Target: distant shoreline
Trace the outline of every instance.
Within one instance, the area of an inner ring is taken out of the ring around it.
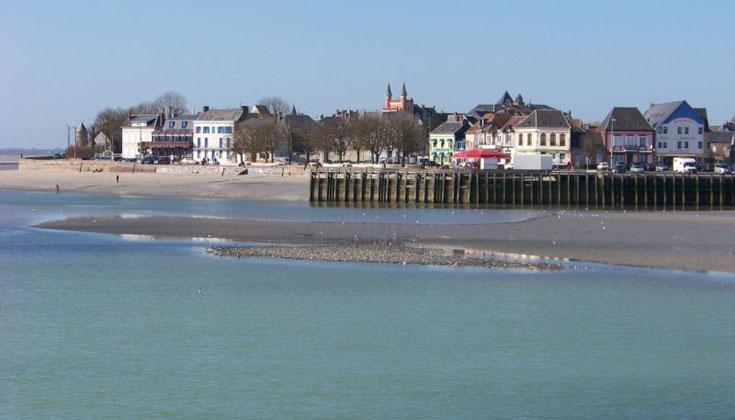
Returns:
[[[728,245],[735,235],[735,211],[711,212],[671,212],[643,213],[559,211],[543,217],[515,223],[445,225],[373,223],[307,222],[272,220],[215,219],[174,216],[129,219],[117,217],[80,217],[42,223],[38,227],[48,229],[116,234],[129,234],[185,238],[219,238],[245,243],[286,244],[335,247],[348,245],[362,246],[379,243],[467,250],[471,252],[507,255],[519,260],[572,260],[621,265],[683,270],[735,272],[735,251]]]

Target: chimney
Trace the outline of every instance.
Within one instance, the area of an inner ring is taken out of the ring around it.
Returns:
[[[205,105],[204,107],[203,105],[203,112],[208,112],[209,110],[209,106]]]
[[[249,112],[249,107],[244,105],[241,105],[241,109],[243,112],[243,114],[247,115]]]

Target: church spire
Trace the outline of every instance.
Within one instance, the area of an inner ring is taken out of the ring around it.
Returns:
[[[391,88],[390,83],[388,83],[386,91],[386,96],[390,98],[391,96],[392,98],[392,92]]]
[[[293,115],[297,115],[297,111],[296,110],[295,105],[292,105],[292,109],[291,114]]]
[[[408,97],[407,91],[405,83],[405,81],[402,85],[401,92],[401,96],[405,98],[406,97]]]

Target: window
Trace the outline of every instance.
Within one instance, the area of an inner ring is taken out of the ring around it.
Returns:
[[[204,147],[207,148],[208,148],[208,138],[205,138],[204,141]]]
[[[680,149],[682,148],[682,143],[683,142],[679,141],[677,143],[677,148]]]
[[[698,149],[702,149],[703,147],[703,142],[698,142]]]
[[[546,144],[546,135],[545,133],[541,133],[540,138],[540,144],[541,146],[545,146]]]
[[[667,142],[663,142],[663,148],[668,148],[668,144]]]
[[[658,148],[662,148],[662,143],[660,142],[658,142],[657,145]]]
[[[200,148],[201,146],[201,138],[197,138],[197,148]]]
[[[623,140],[622,137],[623,136],[615,135],[613,139],[613,146],[616,147],[622,147]]]
[[[566,158],[566,157],[565,153],[561,153],[560,152],[559,157],[560,162],[564,162]]]
[[[701,135],[703,134],[703,127],[699,127],[698,130],[698,134]]]
[[[196,133],[200,133],[201,131],[201,127],[197,126],[195,129],[195,131]]]
[[[561,133],[560,136],[560,140],[559,145],[563,147],[565,147],[566,143],[566,138],[565,133]]]
[[[530,133],[528,133],[526,137],[526,142],[527,146],[531,146],[532,144],[532,139]]]
[[[181,125],[182,127],[182,129],[186,129],[188,125],[188,121],[182,121]]]
[[[445,140],[441,139],[443,140],[440,140],[440,147],[443,148],[445,147]]]
[[[435,147],[437,146],[437,141],[438,140],[434,139],[432,141],[432,146]]]
[[[172,128],[170,129],[174,128],[175,124],[175,121],[170,121],[169,124],[169,128]]]
[[[219,138],[219,147],[220,149],[223,148],[223,138]]]
[[[684,127],[684,133],[685,135],[689,135],[689,127]]]
[[[689,149],[689,142],[687,141],[684,142],[684,147],[685,149]]]
[[[681,135],[682,133],[683,135],[683,129],[682,127],[678,127],[677,130],[677,134]]]
[[[667,126],[664,126],[663,129],[663,134],[668,134],[668,130]]]
[[[556,146],[556,133],[551,133],[550,138],[550,146]]]
[[[208,134],[210,131],[210,127],[206,126],[204,127],[203,128],[203,133]]]
[[[227,149],[230,149],[231,147],[231,138],[227,138],[226,143],[227,141]]]

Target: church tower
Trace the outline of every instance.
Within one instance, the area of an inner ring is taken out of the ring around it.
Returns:
[[[388,83],[386,91],[386,97],[385,108],[388,109],[390,108],[391,104],[392,96],[392,92],[391,88],[390,83]]]

